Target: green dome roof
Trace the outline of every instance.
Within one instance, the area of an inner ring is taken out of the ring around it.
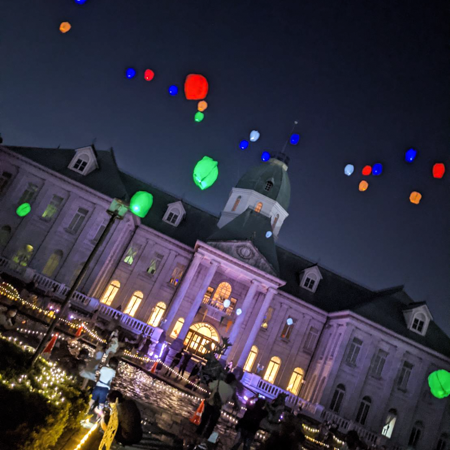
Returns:
[[[288,209],[290,201],[290,194],[291,190],[290,185],[290,181],[287,172],[287,165],[278,159],[272,158],[267,163],[261,164],[252,168],[244,174],[237,184],[237,188],[247,189],[255,191],[277,202],[286,210]],[[266,190],[267,181],[271,181],[273,185],[270,190]]]

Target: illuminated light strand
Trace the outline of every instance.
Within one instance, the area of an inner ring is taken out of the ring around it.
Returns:
[[[84,444],[89,438],[92,433],[97,429],[98,425],[98,423],[96,423],[86,434],[81,440],[80,442],[74,450],[80,450]]]

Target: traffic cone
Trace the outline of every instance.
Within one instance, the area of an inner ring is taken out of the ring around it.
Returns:
[[[50,355],[58,337],[58,334],[55,334],[49,342],[45,348],[43,352],[43,356],[45,356],[47,353],[47,356],[51,356]]]
[[[150,371],[150,373],[155,373],[158,365],[158,361],[155,361],[155,362],[152,367]]]
[[[77,331],[75,335],[75,337],[80,337],[83,331],[84,325],[83,327],[83,323],[77,330]]]
[[[202,414],[204,410],[204,400],[202,400],[198,408],[194,414],[190,419],[190,423],[191,422],[198,426],[199,425],[200,425]]]

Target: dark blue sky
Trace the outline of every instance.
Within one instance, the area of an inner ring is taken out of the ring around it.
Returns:
[[[402,284],[416,301],[427,300],[437,322],[449,333],[450,243],[449,173],[442,181],[431,178],[431,165],[438,160],[450,164],[449,149],[449,15],[444,1],[402,0],[329,0],[277,1],[171,0],[88,0],[82,7],[71,0],[0,0],[0,128],[5,144],[73,148],[95,143],[100,150],[113,146],[121,168],[217,214],[221,210],[233,185],[248,168],[258,163],[262,150],[280,150],[295,118],[299,121],[300,145],[290,149],[292,193],[290,213],[281,233],[280,244],[374,290]],[[166,94],[170,84],[182,85],[187,73],[203,73],[210,82],[209,106],[202,124],[193,121],[197,103]],[[205,154],[219,160],[220,177],[212,188],[201,193],[191,179],[193,164]],[[369,179],[369,191],[357,192],[362,165],[383,162],[383,176]],[[253,128],[261,131],[261,139],[244,152],[239,150],[239,143]],[[420,153],[413,166],[402,162],[405,149],[415,147]],[[416,207],[407,200],[412,189],[423,193],[422,203]],[[359,172],[348,179],[343,173],[344,165],[353,162]],[[126,80],[123,72],[131,65],[139,71],[136,79]],[[72,30],[63,36],[58,30],[61,20],[72,23]],[[144,69],[151,68],[157,74],[152,82],[143,81]]]

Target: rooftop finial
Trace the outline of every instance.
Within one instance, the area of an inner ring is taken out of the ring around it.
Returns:
[[[286,148],[289,141],[292,143],[292,138],[294,134],[294,132],[298,124],[298,120],[295,120],[293,124],[289,138],[286,140],[283,146],[282,150],[275,155],[275,158],[283,162],[287,165],[288,165],[290,159],[288,155],[286,153]]]

